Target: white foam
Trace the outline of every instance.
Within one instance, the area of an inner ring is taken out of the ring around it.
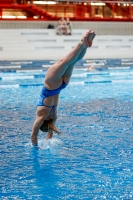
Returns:
[[[49,140],[50,142],[51,147],[52,146],[56,146],[62,144],[62,141],[58,138],[53,138]]]
[[[56,138],[53,138],[48,140],[44,139],[39,140],[38,145],[42,150],[47,150],[51,148],[53,148],[63,143],[62,142],[61,140]]]
[[[38,145],[41,149],[46,150],[50,149],[50,144],[49,140],[44,139],[46,140],[41,139],[40,141],[39,139]]]

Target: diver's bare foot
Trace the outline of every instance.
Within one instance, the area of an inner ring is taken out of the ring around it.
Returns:
[[[90,31],[87,31],[81,40],[83,45],[85,46],[83,47],[87,47],[85,48],[90,47],[92,46],[92,42],[95,36],[96,35],[94,31],[88,30]]]
[[[92,45],[92,42],[94,38],[96,35],[94,31],[90,32],[92,33],[89,33],[88,39],[89,47],[93,46]]]

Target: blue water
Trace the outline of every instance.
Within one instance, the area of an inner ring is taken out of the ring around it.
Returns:
[[[133,78],[133,68],[114,69],[88,72],[85,70],[74,70],[74,74],[68,87],[61,92],[57,125],[58,129],[62,132],[59,136],[55,134],[53,138],[49,141],[45,140],[46,134],[40,132],[39,137],[39,145],[42,150],[37,150],[30,146],[30,135],[32,126],[35,119],[35,104],[40,92],[45,74],[45,71],[41,72],[0,73],[0,100],[1,104],[0,109],[0,178],[0,199],[5,200],[13,199],[14,200],[26,199],[45,200],[71,200],[108,199],[121,200],[133,199],[133,86],[132,82]]]

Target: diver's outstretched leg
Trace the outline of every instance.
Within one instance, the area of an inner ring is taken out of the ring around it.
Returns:
[[[85,34],[78,43],[65,57],[58,61],[51,67],[48,70],[46,74],[45,81],[46,84],[50,85],[54,85],[56,89],[56,82],[58,87],[60,81],[62,80],[62,76],[65,76],[66,70],[72,68],[73,70],[73,66],[78,60],[82,59],[86,51],[86,49],[92,45],[92,40],[93,40],[95,36],[95,32],[90,30],[85,33]]]

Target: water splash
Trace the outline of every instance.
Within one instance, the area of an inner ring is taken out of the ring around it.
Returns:
[[[56,138],[54,138],[50,139],[46,140],[48,139],[42,139],[38,142],[38,146],[43,150],[48,150],[52,148],[54,148],[60,145],[62,142],[61,140]]]

